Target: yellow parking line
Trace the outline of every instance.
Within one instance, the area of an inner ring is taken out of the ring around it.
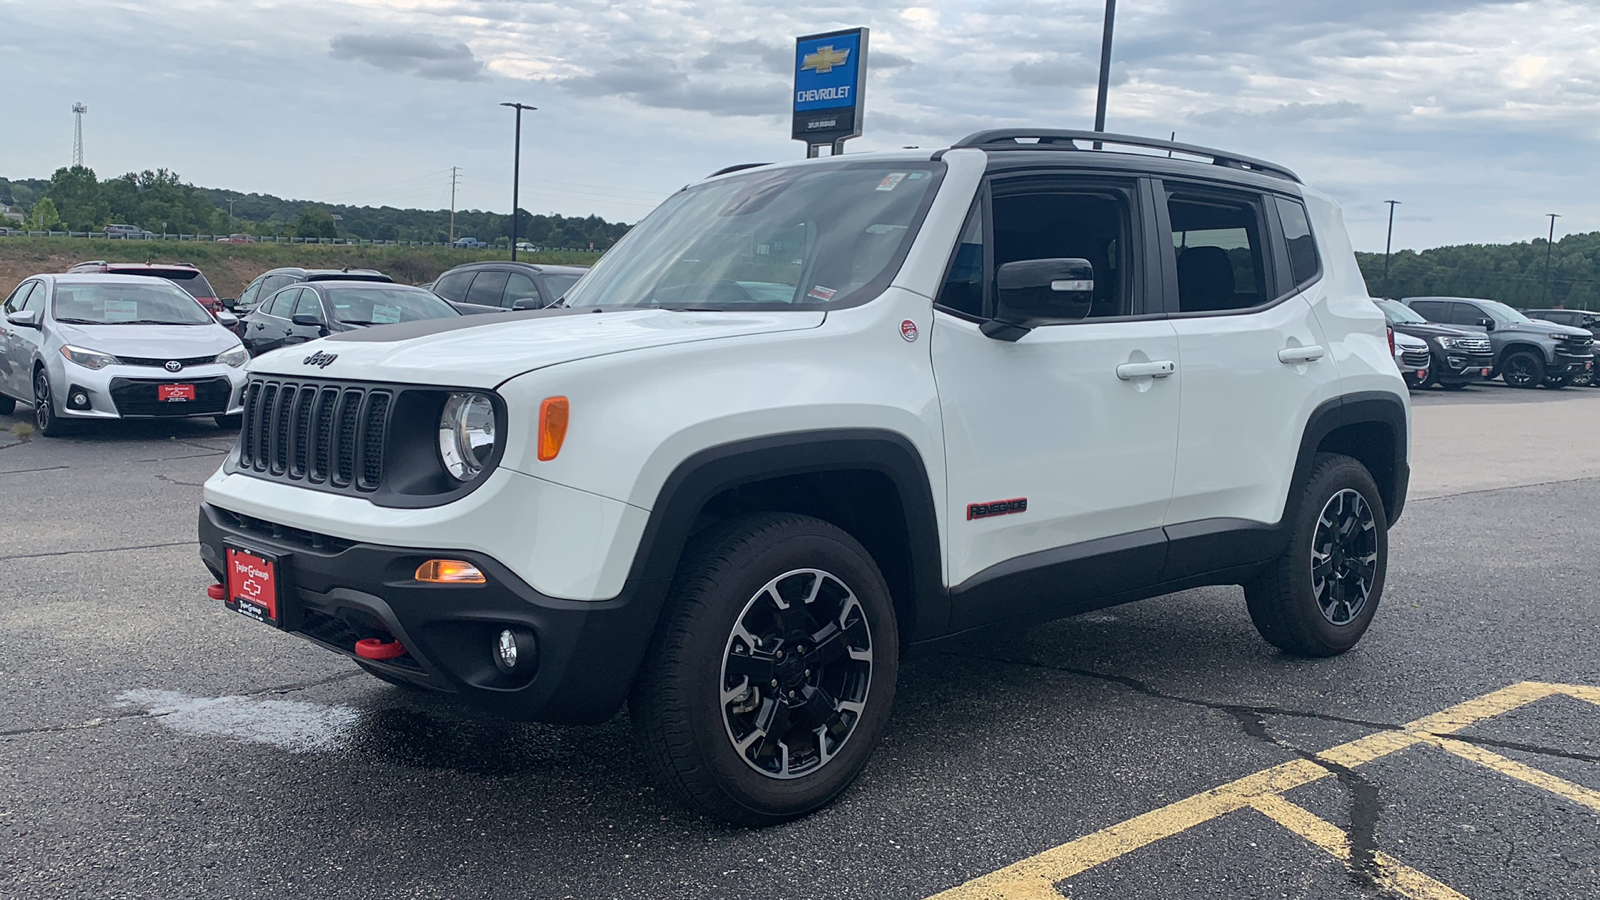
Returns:
[[[1258,798],[1251,803],[1252,807],[1341,861],[1348,862],[1352,856],[1346,832],[1276,794]],[[1377,869],[1373,879],[1378,885],[1415,900],[1470,900],[1462,894],[1380,851],[1372,856]]]
[[[1455,755],[1486,767],[1506,776],[1547,791],[1600,812],[1600,792],[1565,780],[1475,745],[1448,739],[1436,739],[1430,742]]]
[[[1281,808],[1274,805],[1275,795],[1330,776],[1330,771],[1305,759],[1278,765],[1143,814],[1044,851],[935,895],[932,900],[1060,900],[1053,885],[1142,847],[1247,806]],[[1395,731],[1380,732],[1334,747],[1318,755],[1323,761],[1352,769],[1424,742],[1439,744],[1438,735],[1450,734],[1553,695],[1564,694],[1600,704],[1600,688],[1523,681],[1416,720]],[[1461,897],[1447,887],[1386,857],[1396,874],[1395,889],[1419,898]],[[1530,769],[1546,779],[1559,780]]]

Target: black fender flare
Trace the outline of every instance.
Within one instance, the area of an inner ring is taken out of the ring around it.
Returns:
[[[1308,478],[1318,448],[1333,431],[1352,425],[1377,424],[1386,427],[1392,436],[1393,473],[1372,472],[1383,498],[1390,525],[1397,521],[1403,511],[1409,482],[1408,439],[1408,419],[1405,401],[1399,395],[1382,391],[1364,391],[1336,397],[1319,405],[1308,418],[1302,437],[1289,493],[1281,523],[1289,522],[1299,495],[1299,488]]]
[[[950,601],[943,580],[943,561],[933,486],[920,452],[910,440],[898,432],[876,429],[832,429],[771,435],[737,441],[701,450],[680,462],[663,483],[649,517],[627,579],[641,590],[640,600],[653,604],[652,619],[658,617],[681,557],[703,509],[712,498],[728,490],[775,478],[833,471],[865,470],[885,476],[898,493],[910,556],[911,602],[915,615],[914,639],[943,632],[948,623]]]

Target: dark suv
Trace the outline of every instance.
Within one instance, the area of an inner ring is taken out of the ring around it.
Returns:
[[[1600,312],[1588,310],[1550,309],[1532,309],[1524,311],[1530,318],[1541,320],[1589,331],[1593,339],[1600,339]],[[1596,386],[1595,372],[1590,370],[1574,378],[1572,384],[1579,386]]]
[[[1431,360],[1429,384],[1441,386],[1448,390],[1458,390],[1470,384],[1487,380],[1494,369],[1494,356],[1489,338],[1481,332],[1453,326],[1432,323],[1399,301],[1383,299],[1374,301],[1383,312],[1390,325],[1396,332],[1423,340],[1429,347]]]
[[[344,268],[340,269],[310,269],[298,267],[280,267],[268,271],[259,276],[246,287],[235,301],[227,301],[238,314],[243,315],[254,309],[257,304],[286,286],[307,281],[343,281],[392,282],[390,277],[376,270]]]
[[[1486,299],[1445,297],[1405,298],[1404,303],[1431,322],[1451,325],[1487,333],[1495,356],[1495,372],[1511,387],[1532,388],[1542,385],[1554,388],[1565,387],[1577,377],[1593,370],[1592,336],[1587,330],[1545,322],[1538,322],[1500,302]]]
[[[113,263],[100,260],[82,262],[71,267],[68,272],[73,274],[96,273],[158,277],[171,281],[195,298],[214,316],[224,309],[213,288],[198,268],[189,264]]]
[[[432,283],[425,286],[450,302],[463,312],[471,313],[510,309],[537,309],[550,306],[589,270],[583,266],[539,265],[506,261],[463,264],[447,271]]]

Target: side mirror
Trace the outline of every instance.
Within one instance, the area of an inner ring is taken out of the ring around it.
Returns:
[[[216,317],[219,324],[230,329],[236,326],[239,321],[238,317],[226,310],[218,313]]]
[[[293,314],[290,319],[294,325],[308,327],[317,327],[323,324],[319,317],[312,314]]]
[[[1086,260],[1073,257],[1014,261],[1000,266],[996,274],[997,308],[994,318],[980,328],[985,335],[1000,340],[1015,341],[1036,326],[1077,322],[1088,316],[1092,305],[1094,285],[1093,266]]]
[[[1478,320],[1477,324],[1482,327],[1487,331],[1491,331],[1495,329],[1495,321],[1490,318],[1482,318]]]
[[[237,308],[237,298],[224,298],[220,301],[223,308],[230,311]]]
[[[39,310],[22,310],[8,314],[7,319],[8,323],[21,327],[40,328]]]
[[[532,310],[545,308],[545,304],[541,298],[531,297],[525,297],[513,301],[512,310]]]

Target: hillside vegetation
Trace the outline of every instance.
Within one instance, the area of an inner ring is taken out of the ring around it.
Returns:
[[[325,268],[358,267],[379,269],[398,282],[411,284],[431,281],[446,269],[468,262],[510,258],[505,250],[469,250],[447,247],[291,244],[234,244],[203,242],[143,241],[27,237],[0,237],[0,288],[7,294],[24,278],[38,273],[63,272],[73,264],[91,259],[117,262],[185,262],[198,266],[222,297],[234,297],[261,272],[281,265]],[[538,263],[588,265],[598,258],[599,253],[563,252],[518,253],[519,260]]]
[[[1498,300],[1518,308],[1558,307],[1600,309],[1600,231],[1564,236],[1551,247],[1548,296],[1545,287],[1547,241],[1541,239],[1516,244],[1448,246],[1421,251],[1403,250],[1392,255],[1387,292],[1384,288],[1384,258],[1382,253],[1357,253],[1371,295],[1397,298],[1434,295],[1475,297]]]

